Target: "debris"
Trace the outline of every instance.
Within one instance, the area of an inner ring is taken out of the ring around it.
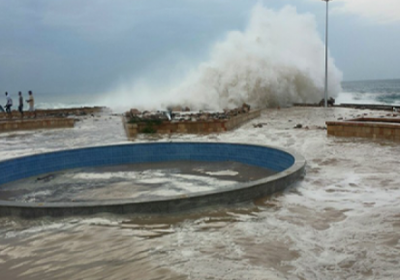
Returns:
[[[47,182],[56,177],[54,176],[56,175],[50,174],[48,175],[46,175],[42,177],[39,177],[35,180],[38,181],[42,181]]]
[[[303,127],[302,124],[298,124],[293,128],[298,129],[299,129]]]
[[[327,100],[327,106],[334,106],[335,102],[335,99],[331,97]],[[325,104],[325,99],[323,99],[317,104],[320,106],[324,106]]]

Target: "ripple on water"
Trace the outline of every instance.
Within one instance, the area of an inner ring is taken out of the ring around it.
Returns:
[[[296,188],[274,196],[257,200],[252,204],[241,205],[233,207],[158,217],[97,215],[91,218],[45,219],[26,221],[15,218],[0,218],[0,261],[1,279],[201,279],[400,279],[399,263],[400,259],[400,179],[396,167],[400,162],[400,150],[393,143],[354,139],[339,139],[326,136],[325,131],[302,130],[292,129],[293,125],[288,119],[308,124],[311,129],[314,125],[322,126],[325,119],[336,119],[334,115],[345,118],[351,114],[358,115],[357,111],[351,109],[331,108],[327,110],[316,108],[283,108],[279,110],[267,110],[257,122],[268,122],[268,129],[257,130],[257,137],[250,138],[252,126],[224,134],[203,136],[173,135],[172,140],[207,141],[211,140],[283,145],[296,150],[305,156],[309,164],[306,177]],[[0,146],[8,148],[0,151],[0,158],[5,158],[32,153],[88,145],[102,139],[104,143],[125,142],[123,129],[119,119],[114,119],[114,126],[99,119],[94,126],[90,119],[79,122],[79,128],[45,135],[39,132],[21,137],[0,137]],[[165,136],[150,141],[170,140]],[[136,141],[149,141],[144,135]],[[365,110],[369,115],[375,113]]]

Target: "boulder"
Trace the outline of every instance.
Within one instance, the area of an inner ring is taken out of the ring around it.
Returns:
[[[327,100],[327,105],[330,106],[334,106],[335,102],[335,99],[331,97]],[[325,104],[325,100],[324,98],[317,104],[320,106],[324,106]]]
[[[250,105],[249,105],[245,103],[243,103],[242,108],[242,112],[245,113],[249,112],[250,110]]]

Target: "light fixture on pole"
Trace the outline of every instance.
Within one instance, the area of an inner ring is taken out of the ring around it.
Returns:
[[[329,1],[333,1],[331,0],[321,0],[325,2],[326,2],[326,21],[325,40],[325,80],[324,99],[324,107],[327,107],[328,93],[328,5]]]

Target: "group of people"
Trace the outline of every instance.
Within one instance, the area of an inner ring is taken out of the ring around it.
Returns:
[[[11,96],[7,93],[9,92],[5,92],[6,99],[5,112],[11,115],[11,107],[13,106],[13,102]],[[24,102],[23,98],[22,93],[20,90],[18,94],[19,99],[19,103],[18,110],[21,114],[21,118],[23,118],[23,112]],[[26,101],[29,105],[29,111],[33,112],[34,110],[34,98],[31,90],[28,93],[29,95],[28,99]],[[3,109],[0,104],[0,111],[4,111],[4,109]]]

